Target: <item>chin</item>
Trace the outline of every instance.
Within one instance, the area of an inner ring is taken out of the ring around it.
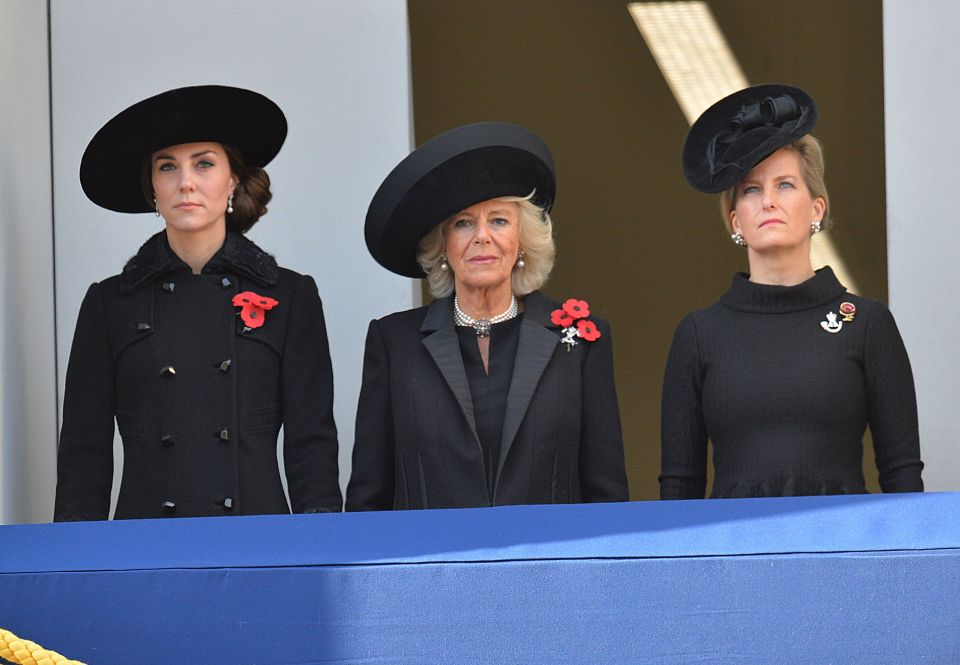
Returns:
[[[460,284],[467,289],[489,289],[501,286],[505,283],[509,283],[509,279],[498,278],[496,279],[473,279],[463,280]]]

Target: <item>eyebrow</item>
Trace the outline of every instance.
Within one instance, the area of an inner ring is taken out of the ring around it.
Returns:
[[[473,219],[475,216],[467,212],[467,208],[456,213],[449,218],[451,220],[459,219],[467,217]],[[503,215],[507,213],[510,209],[505,207],[503,208],[494,208],[489,211],[489,215]]]
[[[789,174],[783,174],[772,177],[773,182],[780,182],[788,180],[796,180],[800,179],[800,176]],[[758,184],[761,182],[761,178],[752,177],[745,177],[740,181],[739,185],[754,184]]]
[[[207,154],[211,154],[215,155],[215,152],[212,150],[203,150],[190,155],[190,158],[193,159]],[[155,157],[154,162],[162,159],[175,159],[172,155],[165,153],[161,153]]]

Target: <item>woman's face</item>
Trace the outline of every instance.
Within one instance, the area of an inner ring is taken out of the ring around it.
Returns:
[[[231,170],[228,158],[220,143],[205,142],[174,145],[156,152],[151,155],[151,178],[158,209],[165,221],[168,229],[180,232],[196,232],[218,227],[225,227],[225,216],[228,198],[233,192],[238,180]]]
[[[495,288],[510,282],[512,271],[516,262],[520,245],[520,231],[519,208],[515,202],[492,199],[474,205],[454,215],[443,223],[443,233],[448,264],[453,272],[457,290],[461,292],[464,288],[485,289]]]
[[[809,243],[811,232],[811,223],[821,219],[825,208],[823,197],[812,197],[804,179],[800,155],[792,149],[782,147],[752,169],[737,186],[735,208],[730,214],[731,226],[734,231],[742,234],[748,247],[755,252],[792,248]]]

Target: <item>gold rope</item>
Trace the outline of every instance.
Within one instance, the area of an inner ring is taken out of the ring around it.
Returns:
[[[11,632],[0,628],[0,657],[16,665],[85,665],[79,661],[68,659],[57,652],[49,651],[31,641],[19,638]]]

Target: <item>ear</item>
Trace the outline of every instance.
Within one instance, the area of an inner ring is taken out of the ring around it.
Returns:
[[[739,223],[735,209],[728,212],[731,230],[735,233],[739,233],[743,231]]]
[[[826,209],[826,202],[822,196],[819,196],[814,199],[813,203],[814,215],[815,215],[814,220],[822,220],[824,214]]]

